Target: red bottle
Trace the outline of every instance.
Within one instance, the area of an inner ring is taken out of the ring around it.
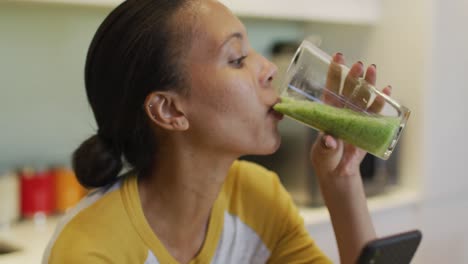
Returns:
[[[54,213],[55,205],[55,199],[54,195],[55,191],[54,179],[54,173],[50,170],[44,170],[36,171],[29,169],[23,169],[19,172],[21,191],[21,213],[23,217],[30,218],[34,217],[36,214],[41,213],[48,215]]]

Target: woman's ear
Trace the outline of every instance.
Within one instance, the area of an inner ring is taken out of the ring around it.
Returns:
[[[189,127],[189,123],[187,119],[183,110],[181,98],[176,93],[170,92],[166,92],[158,91],[150,94],[146,97],[145,103],[145,107],[146,113],[149,118],[152,122],[160,127],[168,130],[179,131],[186,131]]]

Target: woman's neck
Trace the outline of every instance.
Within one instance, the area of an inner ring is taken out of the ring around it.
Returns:
[[[180,261],[185,259],[190,260],[200,249],[204,242],[208,226],[211,210],[220,192],[229,169],[235,158],[222,158],[218,155],[203,153],[199,149],[186,147],[180,149],[173,145],[171,149],[165,147],[164,154],[159,155],[150,174],[139,180],[139,192],[145,217],[155,233],[174,257]]]

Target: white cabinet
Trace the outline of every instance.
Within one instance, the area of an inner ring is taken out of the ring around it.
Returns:
[[[234,11],[238,16],[252,17],[273,18],[278,19],[308,21],[320,21],[338,23],[369,24],[375,23],[378,19],[380,15],[380,0],[219,0]],[[121,0],[17,0],[15,1],[30,2],[55,3],[94,6],[114,7],[123,1]]]
[[[285,0],[219,0],[233,10],[237,15],[253,17],[278,18],[292,20],[319,21],[339,23],[368,24],[373,24],[379,19],[380,13],[380,0]]]
[[[124,1],[122,0],[10,0],[10,2],[20,2],[41,3],[62,4],[80,5],[94,7],[114,7]]]

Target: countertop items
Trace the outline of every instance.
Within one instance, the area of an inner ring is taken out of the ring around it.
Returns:
[[[54,174],[52,170],[36,170],[25,168],[18,173],[20,180],[20,200],[22,217],[31,218],[38,213],[49,215],[55,211]]]
[[[7,173],[0,175],[0,227],[6,225],[10,224],[18,219],[20,214],[19,203],[19,185],[18,178],[15,174],[11,173]]]
[[[8,226],[13,224],[21,218],[28,219],[34,218],[36,214],[43,214],[48,216],[63,213],[68,209],[74,206],[82,197],[86,195],[87,190],[79,184],[73,171],[69,168],[56,166],[56,167],[41,168],[41,169],[25,167],[20,169],[12,169],[8,172],[0,173],[0,229],[4,226]]]
[[[9,228],[0,229],[0,253],[2,244],[21,250],[7,254],[0,254],[0,264],[27,264],[41,263],[42,255],[49,241],[52,236],[60,216],[45,217],[45,215],[38,215],[33,219],[21,221]],[[378,222],[374,223],[377,227],[381,226],[379,219],[382,215],[406,212],[408,208],[419,204],[419,193],[401,189],[397,189],[384,195],[374,197],[369,199],[369,208],[374,218]],[[300,212],[304,219],[307,229],[311,232],[313,237],[326,253],[333,256],[335,250],[334,240],[329,217],[327,209],[324,206],[320,208],[300,208]],[[321,233],[316,231],[321,229]],[[387,232],[383,229],[383,233]]]

